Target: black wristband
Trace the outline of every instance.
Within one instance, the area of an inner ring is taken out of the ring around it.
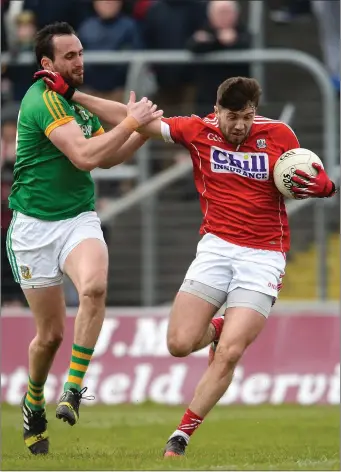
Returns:
[[[76,90],[74,87],[69,86],[67,90],[64,95],[64,98],[67,100],[71,100],[71,99],[74,94]]]
[[[332,188],[331,192],[327,195],[327,199],[328,198],[332,196],[336,193],[336,189],[335,184],[336,183],[332,182]]]

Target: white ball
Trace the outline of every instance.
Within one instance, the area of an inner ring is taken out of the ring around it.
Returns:
[[[290,180],[297,170],[301,170],[312,176],[317,175],[317,170],[312,167],[312,163],[318,163],[323,167],[322,162],[318,156],[310,150],[302,148],[297,148],[288,151],[281,155],[275,164],[273,174],[275,184],[278,190],[286,197],[290,199],[295,199],[296,197],[295,193],[291,190],[293,186],[300,186]]]

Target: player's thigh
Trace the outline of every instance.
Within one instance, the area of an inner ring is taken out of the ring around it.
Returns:
[[[228,290],[228,294],[238,288],[261,293],[270,296],[274,302],[278,296],[279,291],[282,285],[282,280],[285,272],[286,258],[281,252],[239,247],[234,255],[233,264],[234,271],[232,280]]]
[[[63,272],[67,274],[73,282],[80,296],[85,295],[104,295],[106,291],[108,272],[108,250],[103,235],[99,219],[95,212],[86,212],[79,217],[74,223],[74,227],[65,244],[60,257],[60,266]]]
[[[194,294],[183,291],[179,291],[175,298],[171,311],[169,321],[167,333],[167,343],[170,350],[179,349],[189,353],[192,351],[193,346],[201,340],[207,329],[209,322],[217,311],[218,307],[204,299]]]
[[[224,364],[225,367],[236,365],[248,346],[256,339],[266,325],[267,318],[254,308],[240,306],[236,307],[230,307],[225,310],[225,319],[223,328],[218,345],[215,356],[216,361]]]
[[[199,244],[196,258],[192,263],[187,272],[184,281],[174,302],[171,312],[168,333],[168,341],[170,338],[179,340],[185,338],[190,339],[194,342],[200,341],[205,333],[208,325],[214,315],[226,301],[227,292],[232,275],[227,259],[211,251],[205,247],[205,242],[203,239]]]
[[[59,252],[63,242],[63,229],[60,222],[48,221],[44,221],[14,212],[11,224],[7,233],[7,238],[6,243],[8,259],[11,266],[14,278],[21,286],[23,290],[26,289],[47,287],[61,284],[63,275],[59,267]]]
[[[27,301],[34,317],[38,337],[44,344],[55,344],[59,345],[63,337],[65,322],[65,302],[63,289],[63,285],[55,285],[46,287],[23,289]]]

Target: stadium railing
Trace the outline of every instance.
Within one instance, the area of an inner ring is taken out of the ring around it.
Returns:
[[[327,172],[334,177],[337,161],[338,138],[337,121],[337,106],[334,95],[334,91],[327,72],[325,68],[319,60],[301,51],[290,49],[253,49],[249,50],[215,52],[203,55],[194,55],[187,51],[167,51],[167,55],[162,51],[125,51],[119,52],[97,51],[85,52],[84,57],[85,62],[89,64],[108,64],[129,63],[129,68],[126,86],[126,98],[130,90],[134,90],[139,94],[143,94],[143,71],[149,64],[206,63],[243,63],[248,62],[252,64],[275,63],[285,63],[294,64],[304,69],[312,75],[318,85],[321,95],[323,154],[325,158]],[[146,305],[150,304],[153,282],[152,268],[154,255],[153,250],[154,213],[153,209],[155,192],[159,190],[147,191],[148,196],[141,203],[142,215],[141,236],[143,248],[142,273],[144,287],[146,295],[144,301]],[[325,208],[330,204],[323,199],[309,200],[307,204],[314,205],[316,224],[315,228],[318,245],[318,298],[324,301],[327,297],[327,268],[326,255],[327,249],[326,224],[326,213]],[[150,177],[149,146],[148,142],[138,151],[138,180],[140,185],[145,184],[144,190],[151,184],[146,183]],[[5,52],[2,56],[3,64],[10,63],[19,65],[32,64],[34,60],[32,53],[21,53],[15,59]],[[100,215],[103,222],[113,218],[119,203],[115,201]],[[298,211],[301,207],[301,202],[291,202],[290,212]],[[188,172],[186,166],[173,167],[180,174],[178,178]],[[113,174],[121,171],[114,169]]]

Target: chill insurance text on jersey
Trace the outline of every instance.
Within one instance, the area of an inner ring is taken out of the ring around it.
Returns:
[[[285,152],[291,149],[301,147],[292,129],[285,123],[260,116],[256,116],[250,132],[245,142],[238,146],[227,143],[219,128],[218,121],[213,113],[202,120],[199,116],[162,118],[162,132],[164,140],[181,144],[189,150],[192,159],[195,184],[200,196],[200,202],[203,218],[200,234],[211,233],[225,240],[241,246],[285,252],[290,249],[290,235],[284,199],[274,184],[273,169],[278,158]]]

